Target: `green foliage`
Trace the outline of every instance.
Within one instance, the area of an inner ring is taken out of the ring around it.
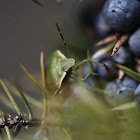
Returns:
[[[21,111],[19,107],[15,101],[9,90],[6,86],[2,80],[0,80],[0,82],[6,93],[14,106],[16,111],[17,111],[18,115],[22,115]]]
[[[116,107],[111,110],[121,110],[119,111],[124,110],[136,108],[136,104],[133,102],[129,102],[131,103],[127,103]]]
[[[16,87],[21,96],[21,98],[22,98],[25,105],[27,109],[29,114],[29,118],[30,120],[33,119],[33,116],[31,108],[24,94],[23,93],[21,88],[17,81],[15,81],[16,85]]]
[[[104,64],[98,63],[92,60],[110,51],[114,47],[115,43],[112,43],[97,51],[94,55],[90,57],[89,52],[87,58],[77,64],[75,59],[65,57],[64,54],[57,50],[53,53],[46,68],[45,65],[44,51],[41,52],[41,72],[40,76],[41,82],[36,79],[34,75],[32,75],[22,64],[21,66],[25,73],[40,90],[42,94],[43,99],[43,103],[34,98],[23,91],[21,85],[16,81],[14,80],[15,86],[5,79],[0,81],[3,88],[9,99],[8,99],[1,93],[0,100],[2,104],[3,104],[11,110],[16,112],[17,116],[12,116],[8,114],[1,111],[0,126],[0,133],[1,139],[10,139],[17,137],[17,139],[21,139],[23,135],[23,139],[28,139],[55,140],[61,139],[62,140],[91,140],[95,139],[98,140],[102,139],[107,140],[124,140],[122,139],[133,140],[131,139],[139,140],[140,128],[139,122],[140,114],[139,110],[136,107],[135,103],[133,102],[123,104],[116,107],[109,106],[104,99],[104,88],[103,90],[100,85],[102,82],[97,80],[97,75],[94,71],[92,64],[94,64],[100,67],[104,67]],[[126,74],[139,82],[140,82],[140,74],[120,64],[116,64],[118,68],[122,70]],[[91,72],[83,78],[79,73],[78,69],[86,63],[88,63],[90,68]],[[22,126],[29,130],[29,127],[38,127],[35,134],[28,133],[28,131],[24,131],[24,135],[20,134]],[[95,84],[94,88],[89,86],[84,82],[91,76]],[[27,112],[22,111],[22,107],[18,106],[17,99],[19,99],[24,102]],[[44,6],[37,0],[32,0],[37,4],[42,7]],[[58,5],[63,1],[57,0]],[[80,0],[81,3],[85,2],[85,0]],[[35,118],[37,114],[40,118]]]
[[[29,95],[25,94],[22,90],[18,82],[15,82],[16,88],[10,83],[6,80],[1,80],[0,82],[5,91],[14,107],[14,110],[17,111],[18,117],[25,123],[21,123],[18,119],[11,125],[11,121],[4,123],[9,119],[13,120],[17,117],[8,116],[2,113],[2,119],[0,123],[0,128],[5,130],[9,140],[13,137],[20,133],[21,128],[25,126],[26,128],[38,126],[38,130],[35,135],[33,134],[28,135],[31,139],[35,138],[36,139],[51,140],[55,140],[59,139],[64,140],[72,140],[79,139],[83,140],[87,139],[88,140],[99,139],[112,140],[112,138],[116,140],[128,139],[129,140],[134,139],[138,139],[140,131],[139,121],[140,113],[136,107],[135,103],[132,102],[115,107],[115,108],[108,105],[104,100],[104,90],[100,88],[98,81],[96,81],[98,85],[93,88],[88,86],[84,81],[91,76],[96,80],[94,70],[91,63],[93,63],[99,66],[103,66],[103,64],[97,63],[91,60],[91,59],[88,53],[88,58],[75,65],[75,60],[72,58],[66,58],[61,52],[57,50],[53,54],[51,58],[47,67],[47,72],[45,66],[45,60],[43,50],[41,53],[41,76],[42,82],[37,81],[33,75],[22,65],[22,68],[26,74],[41,91],[43,96],[43,105],[38,101]],[[91,73],[85,77],[85,80],[77,73],[77,69],[81,67],[81,66],[88,62],[91,69]],[[136,80],[138,80],[137,73],[129,69],[124,66],[117,64],[117,66],[127,74]],[[13,95],[17,96],[23,101],[28,112],[28,115],[20,109],[13,97]],[[34,117],[33,113],[35,114],[41,110],[41,113],[39,120]],[[108,46],[106,51],[98,50],[98,56],[107,52]],[[36,112],[34,112],[30,106],[31,102],[36,109]],[[9,126],[16,127],[14,132],[10,131],[11,127]],[[11,104],[8,108],[12,109]],[[57,92],[59,94],[53,94]],[[24,116],[28,116],[28,119]],[[19,117],[24,114],[21,118]],[[4,102],[6,100],[3,98]],[[24,140],[26,135],[24,135]],[[18,127],[16,126],[18,123]]]
[[[10,131],[8,127],[9,126],[4,126],[4,128],[7,134],[8,140],[11,140],[11,136]],[[6,116],[4,112],[1,112],[1,115],[4,122],[6,122],[7,121]]]

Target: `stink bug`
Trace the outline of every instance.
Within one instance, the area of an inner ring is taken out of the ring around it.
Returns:
[[[86,59],[82,61],[75,66],[76,63],[74,59],[72,58],[67,58],[58,50],[56,51],[55,51],[50,59],[49,63],[47,67],[47,76],[46,81],[48,89],[51,93],[57,94],[61,86],[63,81],[65,78],[67,74],[70,70],[76,70],[81,67],[84,63],[88,61],[90,63],[95,63],[96,65],[103,66],[103,65],[93,61],[89,58],[90,59]],[[70,57],[70,55],[69,50],[62,34],[58,25],[57,23],[56,25],[58,30],[66,48],[69,54]],[[92,71],[87,77],[91,76],[93,73]]]
[[[75,66],[75,60],[72,58],[67,58],[58,50],[54,52],[50,59],[49,63],[47,67],[47,76],[46,80],[47,82],[48,90],[55,94],[57,93],[61,86],[64,79],[71,68]],[[64,44],[66,47],[69,54],[70,55],[68,48],[63,36],[62,35],[59,27],[57,23],[56,26],[59,32],[61,37],[64,42]]]
[[[57,92],[60,88],[63,81],[66,76],[67,72],[75,65],[75,60],[72,58],[67,58],[58,50],[56,51],[55,51],[50,59],[47,69],[47,84],[48,88],[52,93],[56,94]]]

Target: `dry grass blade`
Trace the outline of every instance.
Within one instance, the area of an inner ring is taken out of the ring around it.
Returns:
[[[105,45],[112,42],[117,40],[118,39],[118,35],[116,34],[111,36],[110,36],[106,38],[105,39],[100,41],[97,43],[96,44],[97,48],[99,46]]]
[[[118,73],[118,79],[121,80],[123,78],[124,74],[125,73],[121,70],[119,70]]]
[[[121,37],[116,44],[112,52],[111,56],[113,56],[119,49],[127,40],[129,36],[130,35],[125,35],[121,36]]]
[[[18,114],[18,115],[22,115],[21,111],[14,99],[9,90],[6,86],[2,80],[0,80],[0,82],[3,88],[8,96],[10,100],[14,106]]]
[[[23,65],[21,65],[22,68],[28,77],[32,80],[34,84],[38,86],[41,90],[41,91],[46,92],[43,86],[33,77]]]
[[[45,66],[44,53],[45,52],[41,51],[41,70],[42,78],[42,82],[43,88],[47,89],[46,88],[46,79],[45,70]],[[45,92],[42,92],[43,94],[44,110],[43,116],[45,116],[47,112],[47,96]]]
[[[101,49],[94,54],[91,58],[92,59],[93,59],[97,58],[108,52],[114,47],[115,43],[110,43],[112,44],[107,45],[107,47]]]
[[[42,80],[42,84],[45,89],[46,87],[46,79],[45,70],[45,66],[44,53],[45,52],[41,51],[41,68]]]

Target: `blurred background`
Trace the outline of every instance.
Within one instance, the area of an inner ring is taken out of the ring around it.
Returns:
[[[36,79],[40,80],[40,53],[43,48],[45,54],[46,66],[50,57],[55,49],[60,49],[68,58],[69,56],[61,38],[58,31],[56,27],[56,23],[58,23],[60,27],[62,33],[73,57],[78,61],[87,58],[87,50],[91,50],[89,51],[92,52],[93,45],[95,40],[92,39],[93,20],[96,18],[96,14],[100,11],[104,0],[87,0],[83,1],[77,0],[63,0],[59,4],[57,0],[40,0],[40,2],[44,8],[41,7],[35,3],[31,0],[1,0],[0,3],[0,49],[1,47],[0,56],[0,79],[6,79],[13,82],[13,78],[18,79],[24,91],[42,102],[42,97],[39,89],[32,82],[27,76],[22,69],[20,65],[24,65],[28,70],[28,71],[34,75]],[[5,110],[10,112],[11,111],[0,103],[1,109]],[[25,110],[24,106],[18,98],[17,102],[22,106],[24,111]],[[5,93],[1,86],[0,89],[1,93]],[[5,94],[1,94],[1,96]]]
[[[93,6],[94,4],[94,9],[93,16],[97,10],[98,11],[102,4],[102,0],[98,1],[94,0],[88,0],[85,2],[80,2],[80,0],[62,0],[60,5],[56,0],[39,0],[45,8],[42,8],[31,0],[1,0],[0,3],[0,49],[1,47],[0,56],[0,77],[8,78],[9,79],[13,77],[19,78],[23,73],[23,72],[20,66],[22,64],[29,69],[30,72],[36,72],[40,71],[40,52],[42,48],[45,52],[46,60],[48,60],[53,50],[60,49],[65,54],[66,50],[56,28],[56,22],[58,23],[61,29],[65,39],[71,51],[78,51],[77,57],[81,58],[82,56],[86,56],[86,52],[92,45],[93,41],[89,38],[87,33],[84,27],[83,19],[82,19],[80,14],[85,14],[86,10]],[[85,24],[91,25],[90,20],[91,13],[87,19],[87,23]],[[85,12],[83,12],[82,8],[85,9]],[[95,3],[98,5],[95,7]],[[79,50],[80,48],[81,54],[80,54]]]
[[[31,74],[40,82],[40,53],[42,49],[45,54],[46,66],[49,61],[49,59],[53,52],[58,49],[68,57],[69,56],[67,51],[56,27],[57,22],[59,26],[71,53],[73,57],[77,62],[87,57],[87,51],[88,49],[92,55],[94,50],[94,44],[100,40],[111,34],[109,26],[106,25],[102,15],[102,7],[105,0],[38,0],[43,6],[43,8],[41,7],[31,0],[0,0],[0,49],[1,47],[0,56],[0,79],[2,78],[4,82],[11,92],[13,97],[23,112],[27,113],[27,110],[16,88],[11,83],[13,76],[17,78],[22,88],[22,89],[30,104],[35,118],[41,118],[43,110],[42,99],[42,92],[27,76],[22,69],[20,65],[24,65]],[[103,99],[108,96],[110,102],[114,97],[118,100],[125,99],[125,94],[128,88],[132,92],[133,92],[131,88],[123,86],[122,91],[118,87],[118,83],[110,83],[110,79],[102,82],[103,76],[98,82],[100,87],[105,86],[105,84],[109,83],[111,87],[107,91],[110,95],[104,97],[104,88],[97,88],[97,92],[95,87],[95,92],[93,87],[90,87],[86,88],[86,84],[80,85],[80,80],[72,86],[70,91],[72,96],[63,104],[58,104],[62,102],[59,98],[50,98],[48,101],[48,105],[54,110],[49,114],[47,114],[47,121],[58,125],[65,124],[71,128],[70,133],[76,139],[95,139],[99,140],[103,139],[110,140],[114,139],[118,140],[139,140],[140,134],[139,118],[140,114],[133,106],[136,107],[133,101],[132,108],[133,109],[121,111],[117,111],[111,111],[112,107]],[[0,85],[0,110],[14,116],[18,113],[12,111],[12,105],[2,87]],[[33,127],[26,131],[22,128],[20,135],[18,135],[18,139],[25,139],[25,132],[32,133],[34,135],[39,129]],[[63,108],[62,117],[62,123],[58,122],[61,120],[60,115],[60,108]],[[121,94],[120,96],[110,96],[112,93],[117,95],[119,89]],[[133,82],[126,80],[126,83],[131,87]],[[49,125],[45,128],[50,130],[50,135],[53,129]],[[105,57],[108,62],[108,55],[102,58],[103,62]],[[103,68],[101,69],[101,74],[104,76]],[[62,133],[57,133],[53,136],[58,136]],[[88,82],[91,83],[90,79]],[[51,134],[55,134],[55,132]],[[134,85],[135,87],[135,80]]]

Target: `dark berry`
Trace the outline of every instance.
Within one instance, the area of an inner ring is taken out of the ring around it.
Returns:
[[[116,101],[115,104],[118,105],[133,101],[134,97],[134,89],[126,87],[122,87],[118,89],[116,95],[114,97],[114,101]]]
[[[109,104],[114,106],[121,105],[121,104],[129,102],[134,100],[134,92],[136,88],[137,84],[138,83],[134,82],[136,81],[128,77],[125,77],[122,81],[118,80],[116,80],[107,84],[107,87],[106,85],[104,96],[106,100]]]
[[[122,82],[122,86],[124,87],[133,88],[131,89],[135,90],[137,86],[137,82],[133,79],[129,77],[127,77],[127,76],[123,78]]]
[[[106,86],[105,91],[105,96],[106,94],[109,98],[113,98],[114,97],[116,93],[118,88],[118,83],[117,85],[116,81],[111,81],[113,82],[109,82]]]
[[[130,50],[134,53],[135,56],[140,57],[140,28],[133,34],[132,34],[129,40],[129,46]]]
[[[116,32],[121,33],[133,32],[135,29],[139,27],[140,23],[140,2],[137,0],[107,0],[105,4],[104,9],[103,11],[105,20],[110,27]]]
[[[92,63],[94,70],[94,71],[97,75],[98,80],[102,80],[99,82],[103,82],[105,80],[109,81],[115,78],[114,77],[114,76],[109,73],[108,72],[104,67],[101,67],[93,63]],[[105,63],[107,63],[107,66],[111,69],[115,70],[117,69],[115,65],[111,62],[110,58],[105,54],[106,55],[103,55],[95,59],[93,59],[93,61],[104,64]],[[86,65],[83,71],[84,75],[86,76],[91,73],[91,71],[89,65]],[[90,77],[85,81],[87,82],[89,87],[94,87],[94,81],[92,77]]]
[[[120,64],[127,65],[129,65],[133,63],[134,62],[134,58],[132,53],[127,46],[121,46],[117,53],[111,57],[113,58],[112,59],[116,62]]]

